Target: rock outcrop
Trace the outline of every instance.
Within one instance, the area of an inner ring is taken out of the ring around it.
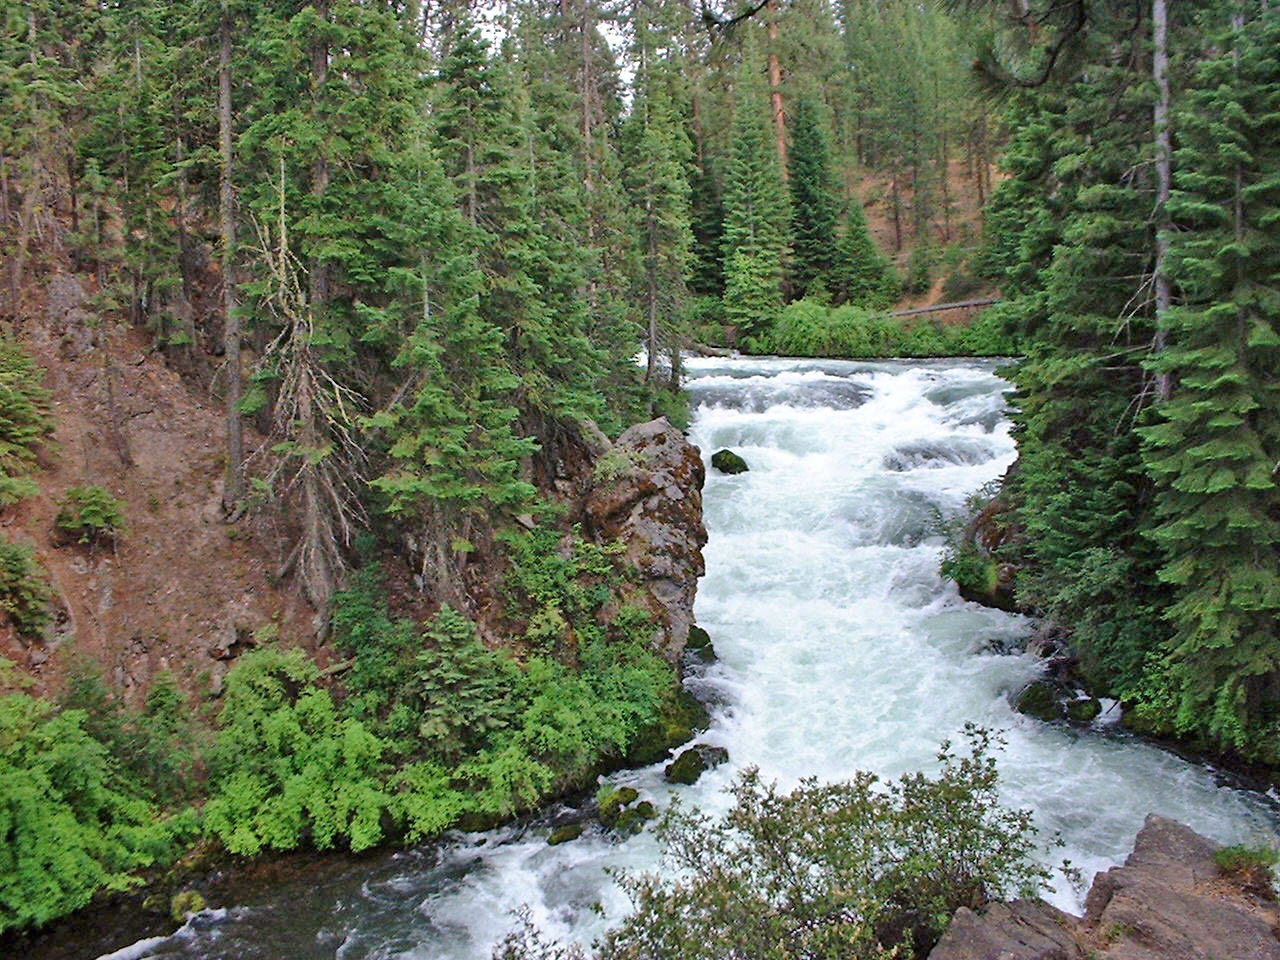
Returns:
[[[625,543],[625,558],[637,574],[637,582],[619,601],[639,605],[650,611],[658,627],[655,646],[671,663],[679,658],[693,621],[693,604],[698,581],[704,570],[702,550],[707,538],[702,519],[701,491],[706,476],[699,452],[665,417],[632,426],[597,460],[596,472],[585,503],[585,516],[595,536]]]
[[[1125,864],[1097,875],[1086,899],[1084,917],[1073,917],[1041,901],[1021,900],[993,905],[981,913],[960,909],[942,939],[929,956],[929,960],[1212,960],[1280,960],[1280,909],[1271,895],[1222,874],[1215,861],[1216,845],[1178,822],[1152,814],[1148,817]]]

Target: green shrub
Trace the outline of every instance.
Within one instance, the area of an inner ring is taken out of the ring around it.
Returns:
[[[83,544],[99,544],[113,541],[124,533],[124,504],[99,485],[84,485],[70,488],[59,502],[59,509],[54,522],[57,530]]]
[[[383,784],[385,744],[358,719],[342,715],[327,691],[317,685],[319,669],[298,650],[284,652],[270,646],[247,652],[226,676],[225,703],[218,720],[221,727],[209,756],[210,798],[204,809],[206,829],[236,855],[255,855],[264,849],[287,850],[308,842],[323,850],[341,841],[356,851],[373,846],[383,839],[383,816],[392,805],[392,797]]]
[[[194,734],[186,700],[172,674],[162,671],[151,681],[142,710],[132,710],[106,683],[97,664],[87,659],[73,661],[64,689],[57,702],[60,709],[83,713],[85,731],[105,747],[120,769],[147,799],[168,803],[191,799],[195,790],[192,773],[195,765]]]
[[[88,733],[86,713],[78,710],[57,711],[46,701],[23,694],[0,696],[0,838],[0,931],[38,925],[85,905],[98,890],[123,890],[139,882],[135,871],[171,858],[194,831],[194,820],[189,813],[164,821],[123,774],[107,747]]]
[[[724,326],[725,322],[723,302],[718,296],[697,296],[689,299],[680,311],[680,325],[682,329],[690,330],[696,342],[708,345],[721,347],[725,346]]]
[[[54,422],[51,416],[51,393],[42,386],[43,371],[16,343],[0,338],[0,505],[7,505],[35,492],[34,482],[23,476],[34,465],[36,447],[53,430]]]
[[[887,357],[1005,356],[1017,354],[1017,343],[1008,333],[1001,314],[981,314],[969,324],[943,324],[932,318],[896,318],[849,306],[833,307],[807,299],[794,302],[784,309],[770,332],[770,346],[776,353],[793,356],[864,358]]]
[[[45,571],[33,557],[29,547],[0,538],[0,607],[7,615],[19,634],[28,638],[38,638],[51,620],[50,605],[52,594]]]
[[[675,802],[658,827],[670,871],[622,878],[635,911],[596,943],[595,956],[607,960],[656,955],[668,960],[719,960],[724,957],[840,957],[854,960],[925,957],[960,906],[978,909],[992,901],[1040,893],[1050,874],[1030,859],[1038,847],[1030,811],[1009,811],[1000,806],[992,734],[970,726],[968,754],[958,755],[945,743],[939,754],[941,768],[934,778],[918,772],[883,785],[873,774],[859,773],[848,783],[824,784],[808,778],[793,792],[783,793],[749,769],[732,786],[733,808],[721,818],[684,810]],[[501,945],[497,955],[509,960],[548,960],[573,956],[572,950],[547,942],[526,922]]]
[[[1214,855],[1215,863],[1223,873],[1243,875],[1269,874],[1280,862],[1280,851],[1267,845],[1248,846],[1243,843],[1219,848]]]
[[[525,662],[519,665],[508,651],[487,651],[467,618],[445,606],[424,632],[390,619],[375,570],[360,571],[351,590],[336,597],[333,617],[335,644],[355,660],[347,676],[347,710],[383,740],[389,758],[409,761],[390,781],[394,795],[389,809],[413,839],[429,836],[472,814],[485,824],[535,806],[549,795],[588,783],[601,764],[620,757],[656,721],[676,682],[671,669],[649,649],[654,624],[647,612],[624,605],[609,619],[602,612],[621,582],[615,551],[548,527],[503,535],[510,562],[502,586],[510,621],[524,627]]]

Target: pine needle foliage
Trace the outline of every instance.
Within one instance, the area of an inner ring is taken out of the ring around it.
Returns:
[[[1280,649],[1275,636],[1280,619],[1280,426],[1280,258],[1280,157],[1275,148],[1275,132],[1280,121],[1280,21],[1273,17],[1221,35],[1222,53],[1201,64],[1179,122],[1176,192],[1169,206],[1178,230],[1173,233],[1170,272],[1181,293],[1182,304],[1170,313],[1168,348],[1150,361],[1153,370],[1174,380],[1172,397],[1156,408],[1156,423],[1142,430],[1145,464],[1156,485],[1155,523],[1149,534],[1162,550],[1161,579],[1172,587],[1175,599],[1163,614],[1173,630],[1168,653],[1178,689],[1177,728],[1202,732],[1249,755],[1280,763]]]
[[[725,222],[722,247],[725,280],[724,309],[725,321],[738,329],[739,340],[749,347],[753,339],[764,336],[782,307],[784,268],[789,255],[788,224],[788,202],[766,115],[767,98],[755,74],[755,61],[749,49],[736,84],[732,141],[725,172]]]

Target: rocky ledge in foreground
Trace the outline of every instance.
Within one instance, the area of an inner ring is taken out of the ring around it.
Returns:
[[[1268,890],[1223,875],[1214,859],[1218,846],[1180,823],[1153,814],[1148,817],[1125,864],[1097,875],[1086,900],[1084,917],[1074,917],[1037,900],[1022,900],[992,905],[980,914],[961,908],[942,939],[928,957],[933,960],[1280,960],[1280,910]]]

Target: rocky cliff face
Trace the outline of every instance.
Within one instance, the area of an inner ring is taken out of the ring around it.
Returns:
[[[631,602],[649,610],[658,626],[655,645],[671,663],[679,658],[693,621],[693,605],[698,579],[704,571],[702,548],[708,538],[703,524],[701,491],[706,474],[698,451],[665,417],[630,427],[610,446],[602,437],[583,512],[593,537],[625,543],[625,558],[635,572],[635,580],[613,606]]]
[[[928,960],[1280,960],[1280,910],[1268,885],[1222,874],[1215,861],[1216,845],[1180,823],[1153,814],[1148,817],[1125,864],[1097,875],[1086,900],[1083,918],[1066,914],[1041,901],[1023,900],[993,905],[981,914],[962,908]]]

